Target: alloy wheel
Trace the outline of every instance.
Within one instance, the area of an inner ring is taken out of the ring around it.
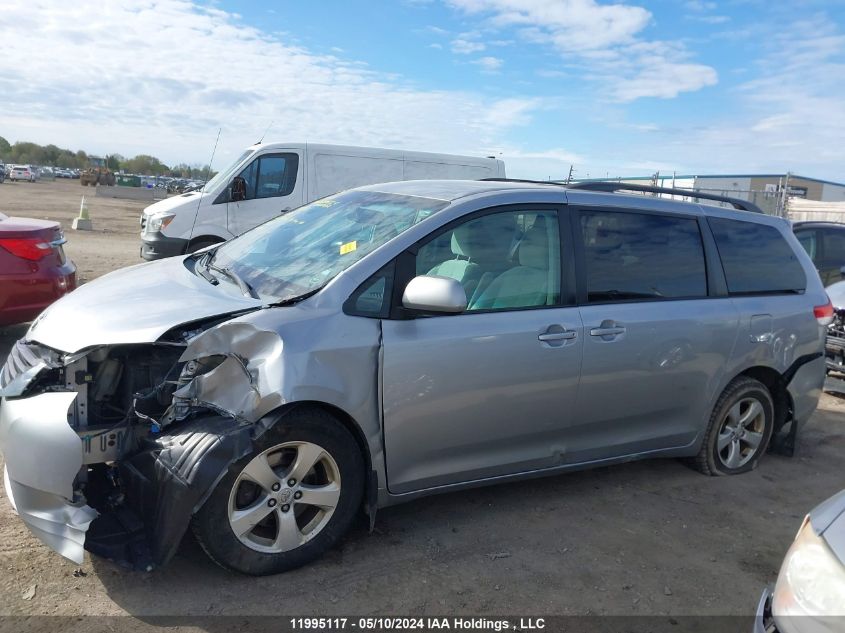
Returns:
[[[766,416],[763,406],[757,398],[743,398],[730,408],[722,423],[717,439],[717,453],[722,464],[729,469],[737,469],[751,461],[760,449],[765,435]]]
[[[280,553],[293,550],[314,538],[329,522],[340,499],[341,485],[340,471],[334,458],[322,447],[310,442],[288,442],[274,446],[254,457],[243,469],[233,484],[229,497],[228,517],[231,529],[240,542],[254,550],[265,553]]]

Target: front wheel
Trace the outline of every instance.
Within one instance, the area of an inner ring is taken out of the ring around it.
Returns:
[[[332,416],[323,410],[302,408],[291,411],[255,442],[253,453],[233,464],[192,521],[192,528],[204,550],[215,562],[228,569],[251,575],[264,575],[278,573],[299,567],[322,555],[345,534],[361,505],[364,486],[364,462],[357,444],[349,431]]]
[[[767,448],[773,431],[774,407],[770,392],[763,383],[748,377],[739,377],[730,383],[720,397],[712,413],[704,441],[698,455],[692,461],[692,466],[706,475],[730,475],[743,473],[754,469]]]

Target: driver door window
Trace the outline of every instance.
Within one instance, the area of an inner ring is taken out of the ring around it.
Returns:
[[[523,211],[509,211],[485,215],[471,219],[437,236],[419,249],[416,258],[416,275],[432,275],[450,277],[462,283],[467,296],[467,312],[551,306],[560,304],[560,241],[557,214],[553,212]]]
[[[299,157],[295,154],[270,154],[261,156],[255,160],[240,173],[240,177],[244,179],[246,192],[245,200],[259,199],[283,196],[290,194],[295,185]]]

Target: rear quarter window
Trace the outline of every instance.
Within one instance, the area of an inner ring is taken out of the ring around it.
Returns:
[[[744,221],[719,218],[707,218],[715,239],[725,274],[729,293],[734,295],[803,292],[806,288],[806,276],[796,254],[780,232],[772,226]]]

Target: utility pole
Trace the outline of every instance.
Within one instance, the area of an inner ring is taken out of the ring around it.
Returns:
[[[791,172],[787,172],[783,184],[777,210],[780,217],[786,218],[788,215],[787,205],[788,207],[788,199],[789,181],[791,176]]]
[[[571,163],[570,167],[566,182],[567,185],[571,183],[572,178],[574,171],[574,165],[572,164]]]

